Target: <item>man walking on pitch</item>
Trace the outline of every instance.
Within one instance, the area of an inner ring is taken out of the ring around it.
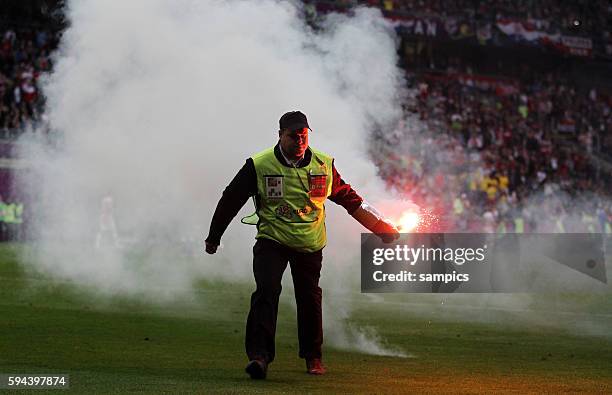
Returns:
[[[256,213],[242,220],[257,225],[256,243],[253,249],[253,269],[257,290],[252,294],[250,310],[247,321],[245,344],[249,362],[245,371],[254,379],[266,378],[268,365],[274,360],[276,323],[282,276],[289,262],[294,284],[298,321],[299,356],[305,359],[308,374],[321,375],[327,371],[322,363],[321,345],[323,341],[321,304],[322,296],[319,280],[322,262],[322,251],[326,244],[325,213],[324,201],[328,199],[344,207],[350,215],[388,243],[400,236],[395,227],[386,221],[355,192],[341,177],[335,167],[333,157],[309,147],[308,138],[310,128],[306,117],[300,110],[283,114],[279,121],[279,140],[276,145],[250,157],[224,191],[213,216],[208,236],[205,241],[207,253],[214,254],[227,227],[249,197],[255,196]]]

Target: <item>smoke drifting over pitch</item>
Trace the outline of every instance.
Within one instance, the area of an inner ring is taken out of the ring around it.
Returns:
[[[396,67],[395,34],[377,10],[358,9],[353,16],[331,15],[317,34],[304,24],[295,5],[279,1],[218,1],[162,0],[106,1],[80,0],[67,3],[66,14],[69,24],[55,58],[54,72],[43,80],[49,122],[56,140],[56,150],[35,144],[27,153],[38,175],[22,181],[38,206],[33,231],[41,243],[33,257],[36,268],[104,294],[142,295],[158,301],[191,293],[194,280],[216,278],[251,280],[250,250],[256,230],[234,221],[224,236],[222,250],[215,256],[198,256],[196,264],[183,262],[167,249],[168,241],[204,240],[216,202],[224,188],[249,155],[276,143],[279,116],[286,111],[300,109],[308,115],[313,130],[310,144],[335,156],[339,172],[372,202],[384,194],[366,151],[367,135],[374,125],[389,129],[400,116],[401,71]],[[345,277],[357,278],[360,227],[340,209],[331,208],[327,222],[331,241],[326,253],[323,282],[338,292],[343,286]],[[115,221],[123,249],[103,253],[94,248],[102,198],[112,196]],[[350,345],[351,337],[363,339],[369,352],[388,353],[354,332],[328,327],[328,340]],[[348,306],[334,305],[325,309],[346,318]],[[253,211],[250,202],[240,215]],[[328,316],[327,325],[335,321]]]

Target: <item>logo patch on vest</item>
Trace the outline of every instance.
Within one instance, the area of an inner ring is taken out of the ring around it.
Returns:
[[[312,212],[312,208],[308,206],[301,208],[296,209],[292,209],[286,202],[278,206],[275,212],[278,217],[284,217],[288,219],[294,218],[294,215],[298,217],[303,217],[307,215]]]
[[[280,176],[265,176],[266,194],[266,198],[283,198],[283,175]]]
[[[310,197],[326,197],[326,184],[327,174],[321,175],[309,175],[309,191]]]
[[[277,216],[282,217],[286,217],[284,218],[291,219],[292,217],[292,211],[290,207],[286,204],[281,204],[276,210],[276,212]]]

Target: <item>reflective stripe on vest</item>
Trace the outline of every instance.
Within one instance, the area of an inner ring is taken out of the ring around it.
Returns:
[[[333,158],[319,151],[309,148],[312,154],[310,162],[307,166],[301,168],[287,167],[280,163],[274,153],[274,148],[270,148],[252,156],[257,177],[257,188],[260,199],[257,211],[259,218],[257,238],[265,238],[274,240],[286,246],[301,252],[313,252],[322,249],[326,244],[325,213],[324,202],[331,193],[332,181],[332,168]]]

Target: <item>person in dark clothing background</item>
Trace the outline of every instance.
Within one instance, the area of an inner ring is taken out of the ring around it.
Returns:
[[[305,359],[308,374],[320,375],[326,372],[322,359],[321,347],[323,340],[321,302],[322,296],[319,280],[322,263],[322,251],[326,244],[325,213],[324,201],[328,199],[344,207],[351,216],[388,243],[399,237],[398,230],[365,202],[351,186],[344,181],[335,167],[333,157],[309,147],[308,136],[310,129],[306,116],[300,110],[283,114],[279,121],[279,140],[276,145],[249,158],[224,191],[212,218],[209,234],[205,241],[206,253],[216,254],[222,235],[231,221],[249,198],[255,196],[256,213],[248,217],[250,222],[256,224],[258,231],[254,248],[253,270],[257,288],[251,298],[251,306],[247,321],[245,344],[249,361],[245,371],[254,379],[266,378],[268,366],[275,358],[275,334],[282,275],[288,263],[291,269],[296,298],[298,322],[299,356]]]

